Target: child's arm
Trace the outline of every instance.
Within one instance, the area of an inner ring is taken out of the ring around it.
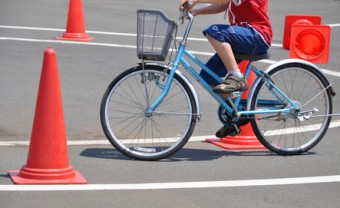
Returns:
[[[230,2],[231,1],[233,0],[192,0],[192,2],[191,0],[192,4],[204,3],[209,4],[226,4]]]
[[[223,4],[222,5],[218,4],[211,4],[211,5],[197,9],[192,9],[192,13],[194,16],[197,15],[210,14],[214,14],[218,13],[225,12],[227,8],[227,5]]]
[[[182,0],[180,4],[180,9],[183,9],[190,10],[195,17],[195,15],[204,14],[214,14],[226,11],[227,5],[231,0]],[[208,6],[197,9],[193,9],[196,4],[200,4],[198,3],[211,4]],[[189,3],[189,7],[183,7],[188,3]]]

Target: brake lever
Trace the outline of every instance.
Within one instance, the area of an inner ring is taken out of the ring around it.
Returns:
[[[181,10],[180,17],[179,17],[181,25],[182,24],[183,24],[185,19],[188,15],[188,11],[184,10]]]
[[[188,18],[188,13],[189,11],[185,9],[181,9],[180,12],[180,16],[179,20],[180,18],[180,23],[182,24],[184,23],[184,19],[187,18]],[[188,8],[190,7],[190,3],[188,2],[187,2],[184,4],[183,5],[184,8]]]

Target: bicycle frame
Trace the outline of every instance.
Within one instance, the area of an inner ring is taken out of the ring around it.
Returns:
[[[197,58],[185,49],[185,45],[180,44],[177,54],[170,72],[169,76],[162,93],[158,99],[151,105],[148,112],[150,113],[154,111],[157,107],[165,98],[171,86],[172,80],[176,70],[178,70],[179,64],[182,64],[187,71],[199,82],[220,105],[227,110],[228,114],[233,115],[234,109],[231,108],[218,94],[214,93],[211,87],[199,74],[189,63],[185,58],[187,58],[201,68],[210,75],[217,81],[220,83],[223,81],[222,78],[217,75]],[[264,101],[263,105],[273,106],[284,102],[279,98],[284,98],[293,107],[282,109],[263,109],[251,111],[240,111],[236,112],[236,116],[247,115],[261,114],[280,113],[290,113],[292,109],[297,109],[298,107],[294,102],[279,89],[269,80],[264,77],[262,72],[255,67],[250,62],[247,66],[246,71],[244,75],[246,80],[247,80],[251,71],[253,71],[257,77],[265,80],[272,92],[278,100],[276,101]],[[240,103],[243,92],[240,92],[239,95],[233,102],[237,110]],[[275,94],[278,93],[278,95]]]
[[[259,70],[251,64],[252,62],[250,61],[246,69],[244,76],[247,81],[252,70],[259,79],[264,79],[270,90],[274,95],[278,99],[273,101],[262,101],[264,106],[272,106],[283,103],[282,97],[291,105],[291,108],[267,109],[260,109],[252,111],[247,110],[245,111],[243,110],[239,111],[237,110],[241,102],[241,99],[243,92],[240,92],[238,97],[234,99],[233,104],[236,109],[234,109],[227,104],[224,99],[221,98],[218,94],[214,93],[211,87],[199,74],[190,64],[185,58],[190,60],[206,72],[215,79],[218,83],[222,83],[222,78],[217,75],[209,68],[197,58],[193,54],[186,50],[186,43],[192,23],[193,23],[193,18],[189,12],[188,16],[190,20],[187,27],[182,40],[179,45],[179,47],[170,72],[166,83],[162,93],[158,99],[149,107],[148,113],[152,113],[163,100],[166,96],[171,86],[172,81],[176,71],[181,63],[184,67],[209,93],[222,107],[226,109],[227,113],[230,115],[234,115],[238,117],[242,115],[269,114],[274,113],[290,113],[294,109],[298,109],[298,106],[286,95],[278,88],[268,79],[264,76],[263,72]],[[251,100],[247,100],[248,103]]]

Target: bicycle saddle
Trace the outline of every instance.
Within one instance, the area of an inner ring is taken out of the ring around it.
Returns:
[[[270,55],[268,52],[263,54],[255,54],[257,55],[251,54],[246,54],[235,52],[234,53],[235,59],[242,60],[257,61],[263,59],[267,59],[271,56]]]

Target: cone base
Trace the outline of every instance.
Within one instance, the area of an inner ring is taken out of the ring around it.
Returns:
[[[54,39],[59,40],[66,40],[73,41],[71,40],[76,41],[82,41],[86,42],[90,41],[95,40],[95,38],[90,36],[86,33],[69,33],[65,32],[62,36],[63,37],[57,37]]]
[[[259,150],[266,149],[257,139],[256,137],[248,136],[241,136],[229,137],[230,136],[219,139],[220,138],[208,138],[204,141],[211,143],[224,149],[235,150],[252,150],[257,149]]]
[[[62,174],[60,175],[52,173],[46,173],[46,170],[41,170],[41,173],[39,173],[39,170],[36,170],[34,176],[32,176],[22,177],[24,169],[20,170],[9,170],[8,173],[10,177],[14,184],[25,185],[29,185],[50,184],[87,184],[87,180],[77,171],[72,170],[72,174],[70,176],[69,174],[65,175]]]

